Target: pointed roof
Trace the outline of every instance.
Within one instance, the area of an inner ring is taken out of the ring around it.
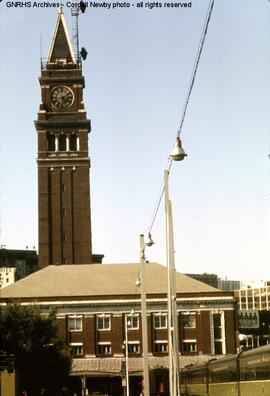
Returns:
[[[57,60],[61,59],[65,59],[69,64],[70,62],[75,64],[76,62],[71,42],[69,36],[64,16],[62,12],[62,8],[60,6],[59,11],[51,44],[48,57],[48,63],[57,63]]]

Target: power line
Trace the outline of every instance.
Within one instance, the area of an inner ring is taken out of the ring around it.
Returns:
[[[180,137],[184,122],[189,102],[194,84],[198,68],[202,52],[208,29],[209,24],[211,17],[214,4],[214,0],[210,0],[208,9],[199,44],[193,68],[189,85],[186,98],[183,109],[179,125],[177,131],[176,137]],[[160,190],[153,214],[151,220],[150,225],[148,228],[148,232],[151,233],[157,214],[159,210],[164,190],[163,180],[162,182],[162,186]],[[172,158],[169,158],[167,168],[170,171],[173,162]]]

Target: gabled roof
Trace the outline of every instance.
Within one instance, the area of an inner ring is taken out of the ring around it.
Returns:
[[[75,297],[86,296],[90,297],[101,296],[107,296],[132,295],[140,293],[140,288],[136,287],[136,281],[139,277],[140,269],[140,264],[137,263],[133,264],[94,264],[72,265],[59,265],[61,266],[50,265],[28,276],[1,290],[1,298],[30,298],[53,297]],[[167,268],[157,263],[146,263],[146,288],[147,294],[167,294]],[[176,289],[178,293],[219,292],[215,288],[193,279],[183,274],[176,272]]]
[[[61,59],[65,59],[67,62],[76,63],[72,46],[69,36],[64,16],[61,9],[58,14],[55,28],[49,52],[48,59],[48,63],[57,63],[57,60]]]

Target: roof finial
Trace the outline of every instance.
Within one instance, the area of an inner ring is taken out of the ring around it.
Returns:
[[[62,6],[62,2],[60,0],[58,12],[59,14],[63,14]]]

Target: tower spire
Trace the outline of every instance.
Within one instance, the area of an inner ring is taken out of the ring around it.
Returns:
[[[52,39],[49,52],[48,59],[48,64],[67,63],[76,64],[76,60],[74,54],[71,41],[69,37],[68,31],[63,12],[62,8],[62,4],[60,3],[58,11],[57,19]]]

